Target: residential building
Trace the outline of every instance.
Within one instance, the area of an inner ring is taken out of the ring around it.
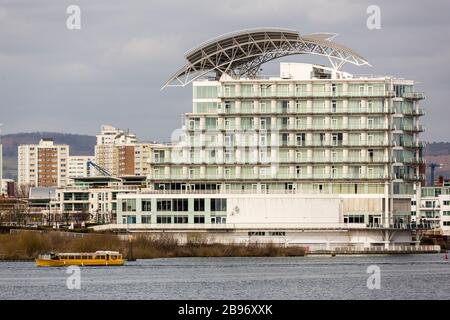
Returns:
[[[99,135],[97,135],[97,140],[95,148],[95,160],[96,164],[100,166],[112,174],[115,171],[119,168],[114,164],[115,146],[129,145],[133,145],[137,142],[136,135],[124,130],[118,129],[108,125],[104,125],[101,127],[101,131]]]
[[[88,162],[90,161],[94,161],[96,157],[92,156],[69,156],[68,176],[70,179],[77,178],[86,177],[90,176],[90,173],[88,167]]]
[[[41,139],[39,144],[21,145],[18,148],[18,182],[19,186],[24,185],[34,187],[64,187],[67,183],[68,179],[69,147],[68,145],[58,145],[54,144],[52,139]]]
[[[428,226],[440,235],[450,236],[450,186],[447,184],[439,186],[427,187],[422,187],[419,201],[416,196],[413,197],[412,202],[411,216],[415,224]]]
[[[111,223],[116,221],[117,205],[117,194],[120,193],[124,194],[135,193],[145,187],[145,177],[115,178],[117,177],[86,177],[84,178],[74,178],[73,184],[64,188],[57,189],[55,193],[55,197],[52,201],[52,207],[57,214],[62,224],[69,220],[75,220],[94,223]]]

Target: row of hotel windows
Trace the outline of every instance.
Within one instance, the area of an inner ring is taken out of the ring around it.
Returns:
[[[249,237],[254,236],[267,236],[265,235],[272,236],[286,236],[286,232],[275,231],[271,232],[267,232],[267,233],[263,231],[251,231],[247,233]]]
[[[269,96],[273,95],[286,96],[292,94],[301,95],[309,92],[317,94],[330,93],[334,95],[341,93],[344,87],[342,83],[334,84],[321,84],[311,83],[311,87],[308,92],[308,87],[306,83],[299,84],[278,84],[269,83],[265,84],[258,84],[255,91],[255,86],[252,84],[240,84],[240,96],[251,96],[257,93],[260,96]],[[225,85],[221,86],[193,86],[193,99],[218,98],[219,94],[230,97],[237,95],[236,85]],[[383,94],[388,87],[385,83],[357,84],[349,83],[347,91],[349,93],[363,95]],[[397,96],[401,96],[405,92],[412,91],[413,86],[403,86],[395,85],[394,89]],[[293,86],[291,91],[291,85]]]
[[[183,159],[183,148],[190,147],[227,147],[231,148],[238,147],[261,147],[296,146],[300,147],[307,146],[341,146],[346,145],[350,146],[369,145],[387,145],[387,141],[383,133],[368,134],[358,133],[352,133],[345,136],[343,132],[336,132],[328,133],[322,132],[309,134],[309,137],[306,132],[289,133],[285,132],[278,134],[273,134],[261,133],[257,134],[251,133],[241,133],[238,138],[236,134],[232,133],[225,134],[222,139],[217,136],[207,135],[203,138],[202,134],[192,135],[188,135],[186,140],[180,143],[174,151],[179,151],[174,153],[173,158]],[[160,163],[167,159],[159,155],[154,157],[153,163]],[[409,141],[399,141],[397,145],[408,144],[414,144],[413,138]]]
[[[344,111],[343,106],[343,101],[348,99],[348,110],[352,112],[387,112],[388,109],[384,110],[385,105],[383,99],[371,99],[366,101],[358,98],[349,99],[345,98],[340,100],[317,99],[311,100],[311,111],[317,111],[318,113],[327,112],[338,113]],[[275,110],[272,107],[272,100],[259,100],[258,104],[259,108],[256,108],[255,100],[251,99],[242,99],[240,102],[240,112],[247,113],[254,113],[259,110],[262,113],[285,113],[292,112],[301,113],[307,111],[308,107],[308,100],[306,99],[292,101],[288,100],[276,100]],[[226,100],[223,102],[194,102],[193,109],[194,113],[218,113],[222,111],[226,113],[232,113],[237,112],[236,104],[234,101]],[[399,113],[413,111],[414,103],[399,102],[395,103],[395,110]]]
[[[189,211],[188,198],[178,198],[176,199],[156,199],[156,212],[185,212]],[[210,199],[210,212],[223,211],[227,211],[227,199],[215,199]],[[122,212],[136,212],[136,199],[126,199],[122,201]],[[201,198],[195,198],[193,207],[194,211],[199,212],[205,211],[205,199]],[[149,199],[141,200],[141,211],[148,212],[152,211],[152,201]]]
[[[158,215],[156,218],[156,224],[188,224],[188,215],[160,216]],[[209,219],[211,224],[226,224],[226,217],[217,216],[213,216]],[[129,216],[123,217],[123,223],[133,224],[137,224],[136,216],[132,215],[134,216]],[[142,215],[141,218],[141,224],[151,224],[151,215]],[[205,216],[194,216],[194,224],[205,224]]]
[[[278,123],[272,123],[271,118],[267,117],[265,118],[261,118],[259,122],[259,127],[255,127],[255,122],[253,118],[242,118],[239,127],[233,119],[225,118],[225,123],[223,127],[219,127],[218,120],[217,118],[206,118],[206,124],[204,129],[211,130],[256,130],[256,129],[263,130],[301,129],[315,130],[316,129],[340,129],[344,130],[355,129],[388,129],[386,120],[383,118],[369,118],[365,120],[357,118],[344,125],[343,119],[331,118],[329,124],[325,118],[315,119],[309,124],[306,119],[295,118],[295,122],[289,118],[280,118]],[[199,118],[190,119],[189,130],[201,130],[199,123]],[[406,122],[402,123],[394,122],[394,124],[400,130],[413,127],[413,122],[408,123]]]

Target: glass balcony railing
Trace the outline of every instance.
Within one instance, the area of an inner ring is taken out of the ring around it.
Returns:
[[[231,92],[224,90],[219,90],[218,94],[218,98],[256,98],[265,97],[270,98],[274,97],[279,98],[314,97],[391,97],[395,95],[392,91],[388,91],[384,90],[374,90],[338,91],[329,90],[323,91],[303,91],[299,90],[279,92],[270,90],[262,90],[250,93],[236,92]],[[412,93],[410,94],[403,95],[404,98],[415,99],[423,99],[424,97],[423,93]]]
[[[406,99],[419,100],[425,99],[425,94],[422,92],[404,92],[402,95],[402,97]]]
[[[295,173],[277,172],[272,174],[271,172],[265,173],[244,173],[238,174],[234,172],[229,173],[215,174],[173,174],[169,175],[157,174],[152,175],[149,179],[160,180],[230,180],[245,179],[249,180],[264,179],[302,179],[319,180],[330,179],[353,180],[367,179],[370,180],[388,179],[389,175],[382,173],[363,174],[351,173],[345,174],[341,172],[321,173]],[[403,175],[405,176],[396,176],[395,179],[408,179],[412,180],[420,177],[411,175],[409,176]]]

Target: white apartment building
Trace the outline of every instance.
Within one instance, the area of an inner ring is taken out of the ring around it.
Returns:
[[[69,145],[55,145],[52,139],[41,139],[39,144],[25,145],[20,145],[18,148],[18,184],[34,187],[64,187],[68,181],[69,155]]]
[[[96,157],[92,156],[69,156],[68,176],[70,179],[77,178],[86,177],[90,176],[90,173],[88,169],[88,162],[90,161],[94,161]]]
[[[127,145],[129,144],[133,145],[133,144],[137,143],[136,135],[124,130],[118,129],[114,127],[107,125],[102,125],[100,134],[96,136],[97,138],[95,149],[95,163],[103,168],[107,171],[112,174],[116,169],[114,165],[115,146]]]
[[[439,233],[445,236],[450,236],[450,186],[445,182],[443,186],[422,187],[420,197],[414,196],[412,200],[411,213],[412,219],[416,225],[425,224]]]
[[[121,194],[136,193],[140,190],[145,187],[145,178],[128,180],[114,177],[84,177],[80,178],[74,178],[72,185],[56,189],[55,194],[55,198],[51,201],[51,205],[58,217],[57,220],[64,224],[68,220],[74,220],[73,217],[78,217],[81,221],[85,221],[93,223],[110,223],[116,221],[117,205],[117,194]]]

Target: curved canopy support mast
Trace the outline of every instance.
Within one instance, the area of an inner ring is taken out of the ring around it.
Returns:
[[[188,63],[170,78],[164,85],[162,89],[169,86],[185,86],[199,78],[211,73],[218,80],[223,73],[227,74],[233,77],[241,77],[245,76],[252,77],[256,75],[262,64],[272,60],[291,55],[304,54],[309,54],[327,57],[332,67],[337,70],[341,69],[346,62],[357,66],[370,65],[367,60],[350,49],[332,41],[336,35],[331,33],[317,33],[301,36],[296,30],[280,29],[268,29],[264,28],[240,31],[222,36],[208,41],[196,48],[189,51],[185,54]]]

